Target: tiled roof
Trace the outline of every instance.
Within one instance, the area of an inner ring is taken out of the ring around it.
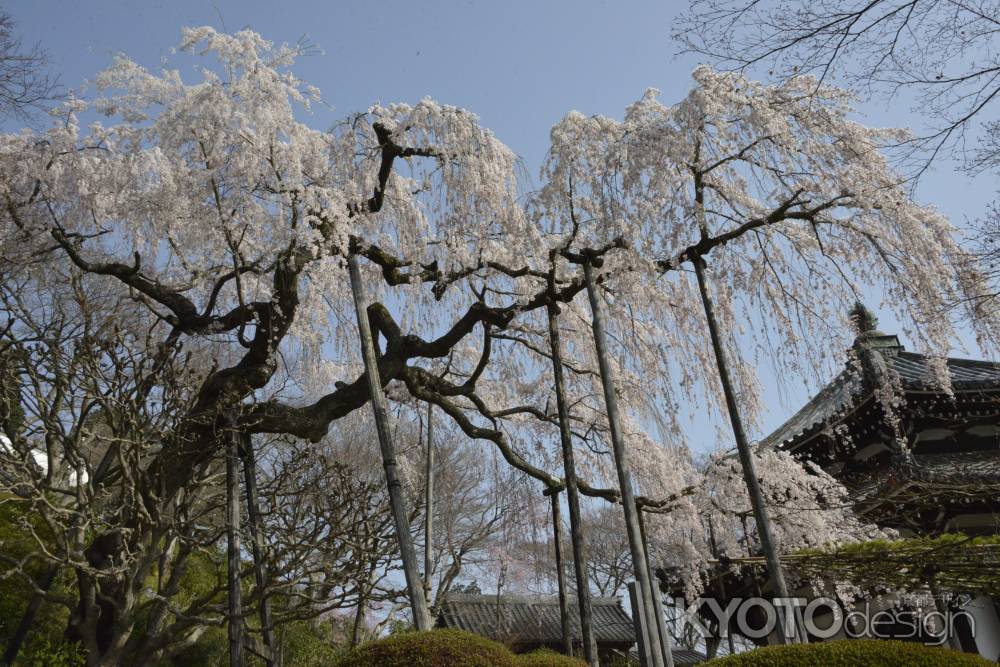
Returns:
[[[699,665],[707,661],[706,655],[698,651],[694,650],[672,647],[671,652],[675,666],[680,667]],[[630,657],[638,664],[639,658],[639,654],[637,650],[633,650],[629,652]],[[719,658],[722,655],[720,651]]]
[[[761,441],[762,446],[779,447],[814,429],[821,428],[824,424],[846,413],[869,394],[857,369],[848,368],[835,377],[832,381],[783,424]],[[914,391],[924,391],[939,388],[932,371],[932,359],[928,356],[899,349],[890,351],[873,350],[873,354],[881,355],[889,369],[896,373],[904,389]],[[952,389],[957,392],[1000,389],[1000,363],[994,362],[953,358],[947,358],[946,362]]]
[[[956,358],[947,358],[947,364],[951,385],[956,390],[970,390],[1000,387],[1000,363],[980,360],[972,360]],[[905,387],[913,389],[932,387],[936,386],[929,363],[930,358],[924,355],[904,351],[900,351],[893,355],[886,355],[892,367],[899,375]]]
[[[515,643],[560,644],[562,637],[558,598],[554,596],[532,596],[448,594],[442,602],[439,614],[439,623],[445,627],[462,629],[501,641]],[[592,605],[594,630],[598,644],[631,644],[635,642],[635,632],[630,618],[625,612],[618,598],[592,598]],[[575,642],[579,642],[581,635],[578,613],[574,604],[570,604],[570,613],[572,635]]]
[[[859,376],[855,373],[845,370],[813,397],[799,410],[773,432],[760,441],[763,447],[778,447],[813,429],[821,426],[833,417],[846,411],[863,392]]]
[[[706,661],[707,657],[698,651],[686,649],[673,648],[672,653],[675,665],[679,666],[696,665],[700,664]]]

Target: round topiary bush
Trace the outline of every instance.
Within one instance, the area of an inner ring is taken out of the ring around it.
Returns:
[[[518,667],[586,667],[586,663],[578,658],[569,657],[548,649],[541,649],[539,650],[517,656],[517,663]]]
[[[871,640],[853,639],[821,643],[763,647],[746,653],[716,659],[705,663],[705,667],[801,667],[805,666],[830,667],[896,667],[904,665],[911,667],[987,667],[996,664],[977,655],[968,654],[944,648],[926,646],[922,644],[888,640]]]
[[[458,630],[441,629],[424,632],[410,632],[398,634],[364,644],[349,651],[336,663],[337,667],[517,667],[516,657],[502,645],[475,634]]]

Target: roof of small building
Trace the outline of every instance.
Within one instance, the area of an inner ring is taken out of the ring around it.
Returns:
[[[671,652],[676,666],[689,665],[697,665],[706,661],[707,657],[702,653],[698,651],[688,649],[672,648]]]
[[[462,629],[497,640],[514,643],[558,645],[562,640],[562,635],[558,596],[482,595],[453,593],[446,596],[440,606],[438,622],[445,627]],[[618,598],[592,598],[593,625],[597,644],[631,644],[635,642],[635,632],[630,618],[625,612]],[[571,631],[574,642],[580,642],[581,635],[578,612],[575,605],[570,604]]]
[[[789,419],[761,441],[762,446],[779,447],[786,446],[801,437],[845,415],[872,392],[862,380],[862,374],[856,366],[849,365]],[[937,379],[933,370],[939,360],[923,354],[908,352],[902,346],[873,347],[870,352],[881,356],[887,369],[895,374],[905,391],[946,391]],[[1000,390],[1000,363],[991,361],[945,358],[952,391],[959,392]]]
[[[684,666],[692,666],[701,664],[709,660],[705,654],[695,650],[672,647],[671,652],[673,660],[675,666],[679,667]],[[637,650],[631,650],[629,653],[630,657],[637,662],[639,661],[639,654]],[[720,652],[719,657],[723,654]]]

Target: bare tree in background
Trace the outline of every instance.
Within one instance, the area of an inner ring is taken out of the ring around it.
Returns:
[[[13,119],[26,122],[36,112],[43,109],[47,103],[55,99],[58,91],[58,79],[47,72],[49,61],[47,52],[37,43],[25,47],[22,37],[16,34],[16,23],[10,14],[0,11],[0,120]]]
[[[610,506],[600,505],[584,516],[583,532],[588,554],[587,571],[591,586],[602,597],[617,596],[626,591],[628,582],[633,578],[629,545],[621,512]]]
[[[436,530],[434,535],[432,552],[434,557],[432,610],[438,609],[444,597],[463,579],[477,579],[494,564],[498,548],[498,530],[514,503],[512,487],[495,478],[495,471],[484,465],[482,447],[453,432],[440,429],[435,434],[437,466],[435,513]]]
[[[267,590],[255,592],[276,597],[275,623],[316,619],[334,610],[355,611],[351,636],[354,641],[363,637],[367,610],[384,602],[405,604],[406,592],[390,580],[390,574],[399,571],[399,554],[383,481],[364,467],[348,466],[338,460],[345,448],[331,439],[320,447],[292,439],[278,438],[268,449],[261,481],[261,509],[265,539],[265,559],[271,579]],[[345,430],[336,434],[348,439],[357,433]]]
[[[1000,57],[996,48],[1000,25],[1000,4],[987,0],[960,2],[937,0],[801,0],[768,2],[757,0],[694,0],[674,29],[674,36],[690,52],[708,57],[715,65],[736,70],[752,70],[778,78],[809,74],[816,76],[819,84],[836,82],[848,85],[857,92],[890,99],[914,99],[915,110],[926,118],[927,128],[903,145],[921,157],[919,165],[922,172],[943,149],[964,148],[967,135],[975,136],[981,123],[986,136],[967,157],[970,168],[996,167],[1000,151],[1000,125],[993,106],[1000,91]]]

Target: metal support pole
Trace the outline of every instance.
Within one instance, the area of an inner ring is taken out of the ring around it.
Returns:
[[[407,587],[416,629],[422,631],[429,630],[431,625],[429,612],[419,571],[404,498],[402,485],[398,473],[398,468],[379,371],[376,350],[368,318],[366,300],[363,289],[357,255],[352,252],[348,255],[349,271],[367,380],[381,451],[383,465]]]
[[[559,497],[558,491],[552,491],[550,495],[553,524],[553,540],[557,577],[560,618],[564,655],[573,656],[572,633],[569,614],[569,600],[561,544],[561,517]]]
[[[230,667],[243,667],[243,623],[240,578],[240,506],[238,480],[239,434],[234,430],[227,433],[226,464],[227,513],[227,569],[228,591],[228,626],[229,660]]]
[[[587,573],[587,557],[585,544],[583,540],[579,493],[569,418],[569,412],[565,391],[560,334],[558,326],[558,305],[550,301],[547,306],[548,323],[561,446],[565,476],[571,540],[584,658],[590,667],[598,667],[598,655],[594,631],[590,591]]]
[[[652,589],[639,527],[635,498],[623,435],[620,423],[614,379],[614,372],[609,361],[604,324],[603,311],[594,281],[592,259],[588,253],[584,259],[585,279],[592,312],[592,329],[599,366],[621,496],[634,571],[644,609],[647,629],[653,627],[656,623],[652,600]],[[664,667],[665,661],[658,642],[650,642],[652,667]]]
[[[719,330],[713,302],[705,273],[707,264],[701,255],[696,255],[692,258],[722,386],[741,465],[760,539],[774,591],[776,597],[789,598],[788,590],[774,542],[770,521],[749,443],[736,399],[729,371],[728,360]],[[793,643],[797,641],[800,632],[797,616],[793,615],[793,625],[796,637],[791,638]]]
[[[260,596],[259,612],[263,641],[270,655],[265,660],[267,667],[274,667],[278,664],[277,647],[275,641],[271,615],[270,600],[266,593],[268,578],[263,552],[263,537],[260,526],[258,493],[256,481],[256,463],[255,454],[250,436],[247,434],[242,437],[242,457],[247,505],[248,529],[250,533],[256,585]]]

